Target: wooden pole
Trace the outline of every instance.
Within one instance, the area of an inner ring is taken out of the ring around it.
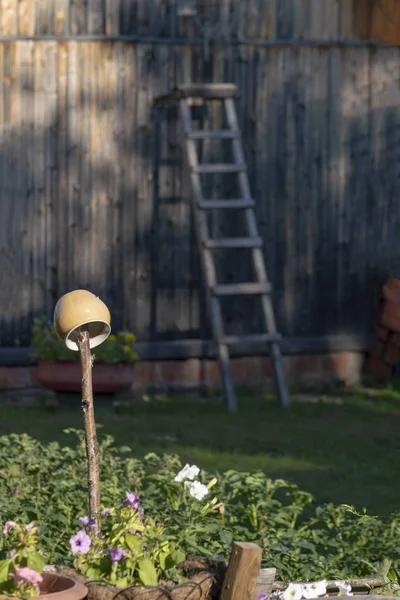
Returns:
[[[259,576],[262,557],[262,550],[258,545],[248,542],[233,542],[232,549],[227,571],[225,577],[221,594],[221,600],[255,600],[256,592],[257,580]]]
[[[88,483],[89,505],[89,518],[94,519],[94,533],[97,538],[100,536],[100,483],[99,454],[94,412],[93,394],[92,385],[92,357],[90,347],[90,339],[89,332],[82,328],[78,337],[78,343],[80,354],[82,370],[82,403],[81,403],[84,419],[86,451],[88,464]]]

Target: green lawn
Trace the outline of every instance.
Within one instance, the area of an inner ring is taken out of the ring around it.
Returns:
[[[150,402],[137,402],[128,407],[113,409],[111,398],[101,398],[96,401],[96,417],[104,432],[113,435],[119,445],[129,445],[139,458],[150,451],[179,453],[183,459],[211,471],[233,468],[246,471],[260,469],[273,478],[287,478],[315,495],[320,502],[330,501],[352,504],[378,514],[400,509],[400,392],[385,390],[375,397],[360,393],[344,396],[341,404],[327,400],[315,403],[294,403],[289,410],[281,410],[273,399],[267,397],[241,396],[239,415],[229,415],[222,404],[194,397],[151,398]],[[54,409],[42,407],[0,405],[0,434],[25,432],[42,441],[58,440],[67,444],[70,439],[61,432],[66,427],[82,428],[79,396],[62,396],[60,406]]]

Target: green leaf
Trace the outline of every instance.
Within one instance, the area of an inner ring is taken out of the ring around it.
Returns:
[[[127,533],[125,536],[126,543],[131,551],[135,553],[137,553],[141,551],[143,546],[143,543],[141,538],[130,533]]]
[[[179,564],[185,560],[186,556],[185,552],[184,552],[180,550],[174,550],[171,554],[173,560],[175,564]]]
[[[147,558],[143,558],[138,561],[138,569],[139,577],[143,584],[151,586],[156,586],[158,582],[157,572],[152,562]]]
[[[36,552],[30,552],[27,559],[27,566],[32,569],[40,573],[41,573],[44,567],[45,563],[45,562],[42,556]]]
[[[7,559],[0,561],[0,582],[4,582],[8,579],[8,575],[9,569],[11,562],[11,560]]]
[[[232,533],[228,531],[224,530],[221,530],[219,534],[220,539],[223,544],[229,546],[231,545],[233,538]]]

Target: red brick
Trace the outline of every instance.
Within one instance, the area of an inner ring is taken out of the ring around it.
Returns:
[[[134,385],[147,385],[152,382],[155,378],[155,374],[156,362],[148,362],[138,361],[134,366],[134,370],[133,375]]]
[[[271,359],[268,357],[261,357],[260,362],[260,370],[261,378],[264,379],[272,379],[274,375],[273,367]]]
[[[307,374],[319,374],[321,366],[320,355],[295,355],[293,356],[289,356],[285,362],[287,365],[287,370],[288,374],[298,375]]]
[[[246,357],[236,358],[232,359],[231,363],[232,375],[233,379],[237,382],[258,384],[260,380],[260,358],[256,356]]]
[[[219,365],[217,360],[203,360],[200,367],[201,373],[201,377],[200,379],[201,383],[205,383],[212,386],[221,384],[221,378]]]
[[[34,367],[29,367],[29,371],[32,385],[32,387],[36,388],[40,387],[40,384],[38,378],[38,369],[35,365]]]
[[[194,383],[194,373],[193,364],[196,359],[192,359],[188,360],[179,360],[161,361],[156,363],[157,366],[156,371],[156,380],[160,383],[187,383],[191,384]]]
[[[31,375],[29,367],[0,367],[0,388],[5,389],[20,389],[33,387]]]
[[[346,375],[349,369],[348,357],[347,353],[335,353],[326,355],[322,355],[321,360],[321,364],[323,373],[325,373],[340,376]]]

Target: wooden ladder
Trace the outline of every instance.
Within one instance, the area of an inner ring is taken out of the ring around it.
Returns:
[[[213,334],[216,341],[218,357],[228,408],[232,412],[236,411],[237,405],[236,396],[231,374],[229,347],[240,342],[253,343],[266,343],[269,347],[280,404],[283,408],[289,406],[289,398],[284,376],[281,352],[279,344],[281,337],[277,332],[271,298],[271,286],[268,282],[262,248],[262,240],[259,236],[255,213],[255,202],[251,194],[237,117],[234,98],[238,94],[234,84],[208,85],[184,84],[166,97],[160,98],[160,102],[173,99],[179,101],[180,117],[184,128],[186,152],[193,194],[192,198],[194,211],[197,236],[205,277],[210,309]],[[238,295],[259,296],[261,301],[265,332],[261,334],[242,336],[225,335],[223,315],[220,301],[221,297]],[[222,248],[227,249],[250,248],[257,281],[229,284],[221,284],[217,282],[213,250]],[[207,210],[244,210],[247,237],[211,239],[208,232]],[[222,100],[225,110],[229,129],[219,130],[193,130],[192,124],[191,105],[196,98],[204,102],[208,100]],[[234,173],[238,175],[241,199],[206,200],[203,196],[201,178],[202,173]],[[233,149],[234,163],[206,164],[199,162],[196,141],[207,139],[220,140],[227,139],[232,141]]]

